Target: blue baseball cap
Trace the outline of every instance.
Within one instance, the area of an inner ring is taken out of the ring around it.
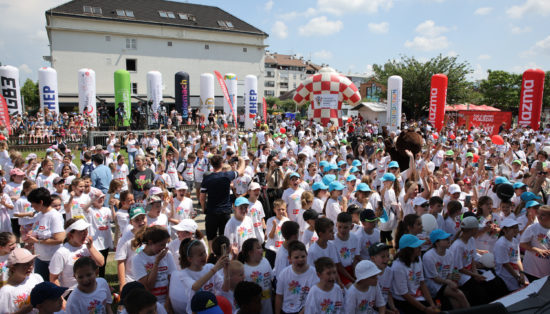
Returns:
[[[510,183],[508,179],[505,177],[499,176],[495,178],[495,185],[506,183]]]
[[[346,187],[343,184],[338,181],[334,181],[329,184],[329,191],[340,190],[342,190]]]
[[[388,164],[388,168],[399,168],[399,165],[397,161],[392,161]]]
[[[235,200],[235,207],[238,207],[242,205],[249,205],[250,203],[247,198],[243,197],[240,197]]]
[[[532,200],[531,200],[526,203],[525,208],[529,208],[537,206],[541,206],[542,204],[536,201]]]
[[[388,181],[392,181],[392,182],[396,180],[395,174],[394,176],[392,173],[385,173],[381,179],[382,182]]]
[[[335,180],[336,180],[336,176],[332,174],[328,174],[328,175],[323,176],[322,181],[324,184],[328,186],[329,184]]]
[[[527,186],[525,183],[521,182],[517,182],[513,184],[513,188],[516,189],[517,189]]]
[[[522,201],[528,202],[529,201],[541,199],[541,197],[534,194],[535,193],[529,192],[523,192],[520,197]]]
[[[328,190],[328,186],[322,182],[315,182],[312,186],[312,190],[314,191],[321,190]]]
[[[330,170],[341,170],[341,168],[336,164],[330,164]]]
[[[436,241],[446,239],[450,237],[451,235],[451,234],[446,232],[441,229],[436,229],[431,232],[429,237],[432,244],[434,244]]]
[[[421,245],[425,243],[425,240],[421,240],[419,239],[415,236],[411,234],[405,234],[400,238],[399,243],[399,248],[402,249],[409,247],[414,248],[420,247]]]
[[[349,182],[357,180],[357,177],[354,175],[349,175],[348,177],[347,175],[346,181]]]
[[[337,164],[338,168],[339,167],[343,165],[346,165],[346,162],[342,160],[340,160]]]
[[[291,178],[295,177],[300,178],[300,175],[296,172],[292,172],[289,176],[289,178]]]
[[[363,183],[359,183],[356,188],[356,193],[357,191],[368,192],[372,192],[372,191],[369,186],[368,184],[361,182]]]
[[[319,166],[322,167],[327,167],[325,166],[329,165],[328,161],[324,160],[323,160],[319,162]]]
[[[354,166],[350,168],[349,173],[352,173],[359,172],[359,169],[356,167]]]
[[[361,161],[360,161],[356,159],[352,161],[352,166],[358,167],[362,165]]]

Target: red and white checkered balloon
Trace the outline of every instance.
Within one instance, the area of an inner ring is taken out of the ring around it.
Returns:
[[[307,101],[311,101],[314,120],[326,127],[329,121],[334,125],[342,126],[341,110],[342,102],[346,101],[349,105],[354,106],[358,104],[361,100],[361,96],[356,86],[345,76],[338,73],[329,67],[320,69],[319,73],[312,75],[302,82],[298,87],[295,95],[293,99],[299,106]],[[337,108],[316,108],[314,99],[315,95],[320,95],[323,94],[338,94],[338,103]]]

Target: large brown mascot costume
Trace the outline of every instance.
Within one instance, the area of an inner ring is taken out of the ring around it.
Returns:
[[[400,133],[395,142],[395,146],[388,138],[385,143],[386,147],[386,151],[390,154],[392,160],[399,162],[400,170],[403,171],[409,168],[409,158],[405,152],[406,150],[410,150],[414,156],[421,151],[422,143],[422,136],[418,133],[411,129],[405,130]]]

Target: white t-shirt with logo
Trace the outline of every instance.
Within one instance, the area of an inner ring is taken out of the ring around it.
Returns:
[[[252,220],[255,237],[259,240],[260,244],[264,242],[265,237],[262,222],[265,217],[264,209],[260,201],[256,200],[255,202],[250,204],[248,208],[247,214]]]
[[[298,216],[301,216],[303,211],[301,209],[301,196],[304,191],[303,189],[299,188],[295,190],[290,187],[283,192],[282,199],[287,205],[287,210],[288,218],[292,221],[298,222]]]
[[[15,203],[13,212],[16,213],[22,214],[24,213],[35,212],[30,202],[29,202],[25,196],[21,196]],[[18,218],[18,223],[22,226],[34,223],[36,215],[36,213],[34,217],[26,217]]]
[[[422,262],[425,276],[426,280],[426,284],[432,296],[436,295],[442,286],[442,284],[438,283],[433,280],[435,278],[448,279],[450,275],[454,269],[454,256],[447,250],[444,256],[439,255],[434,248],[432,248],[426,252],[422,258]]]
[[[273,313],[271,292],[272,288],[273,272],[269,263],[266,258],[262,258],[262,261],[256,266],[250,266],[249,264],[245,263],[244,267],[245,281],[253,282],[259,285],[262,289],[262,314],[271,314]]]
[[[158,302],[163,304],[168,296],[169,276],[177,269],[172,256],[170,252],[167,252],[166,256],[162,259],[158,265],[157,278],[154,287],[151,292],[157,297]],[[140,251],[132,260],[132,272],[135,277],[135,280],[138,281],[149,273],[153,267],[156,257],[155,255],[151,256],[144,253],[144,251]]]
[[[406,266],[402,261],[396,259],[392,266],[393,283],[392,284],[392,294],[394,298],[401,301],[405,301],[403,294],[411,294],[416,300],[421,301],[425,300],[425,299],[420,288],[420,284],[424,279],[422,265],[420,261],[411,263],[410,267]]]
[[[550,250],[550,229],[542,227],[539,223],[534,223],[527,228],[522,235],[520,242],[523,243],[528,243],[532,246],[541,249],[546,250]],[[550,256],[545,257],[530,251],[526,251],[523,260],[524,271],[528,274],[541,278],[550,274]]]
[[[310,266],[314,266],[314,262],[321,257],[328,257],[332,259],[336,263],[340,263],[339,253],[338,255],[337,249],[335,245],[332,241],[327,241],[327,247],[324,249],[319,246],[317,242],[310,246],[308,252],[307,261]]]
[[[117,180],[121,182],[122,186],[121,191],[125,191],[128,190],[128,181],[127,179],[129,174],[129,170],[127,165],[128,164],[124,163],[122,165],[116,164],[116,169],[113,175],[113,180]]]
[[[36,183],[38,187],[43,187],[48,189],[50,193],[54,193],[55,189],[53,184],[53,180],[57,177],[59,177],[59,175],[53,172],[48,176],[45,176],[45,175],[41,173],[37,176]]]
[[[90,252],[84,243],[81,247],[75,247],[66,242],[53,255],[49,265],[49,269],[50,273],[55,275],[59,275],[59,282],[62,287],[72,288],[78,284],[73,274],[73,268],[74,264],[80,257],[85,256],[90,256]]]
[[[121,238],[118,243],[115,253],[115,261],[124,261],[125,271],[125,278],[126,282],[131,282],[136,280],[132,268],[133,257],[143,250],[144,245],[133,250],[131,243],[133,239],[133,232],[131,237],[125,239]]]
[[[359,244],[359,253],[362,259],[366,259],[371,260],[369,255],[368,250],[373,244],[380,242],[380,231],[376,228],[374,228],[372,234],[367,234],[362,226],[353,234],[358,238]]]
[[[233,216],[227,223],[224,230],[224,234],[229,240],[232,245],[237,245],[239,253],[243,245],[244,241],[250,238],[254,238],[255,236],[253,229],[253,224],[252,220],[249,216],[245,216],[241,222]]]
[[[386,305],[386,301],[379,286],[378,285],[369,287],[369,289],[365,292],[359,291],[355,286],[353,283],[345,292],[345,313],[355,314],[368,313],[377,313],[377,307],[383,307]]]
[[[70,295],[66,305],[66,313],[107,313],[106,307],[110,306],[112,302],[112,297],[109,286],[106,280],[100,277],[95,279],[97,284],[95,291],[91,293],[85,293],[77,288]]]
[[[339,260],[344,268],[353,264],[355,256],[359,255],[360,249],[359,244],[359,240],[354,233],[349,233],[349,236],[347,240],[343,240],[336,234],[332,242],[335,246],[337,252],[339,256]]]
[[[43,282],[43,278],[39,274],[35,273],[31,273],[28,277],[23,280],[18,286],[14,286],[7,284],[3,286],[0,290],[0,303],[2,307],[1,313],[13,313],[19,311],[23,307],[30,304],[30,294],[32,289],[39,283]]]
[[[308,229],[305,229],[302,235],[302,242],[306,247],[307,250],[319,239],[317,233]]]
[[[311,288],[307,297],[306,302],[304,308],[305,309],[304,314],[331,313],[337,314],[340,313],[345,313],[344,308],[344,292],[340,286],[335,283],[330,291],[325,291],[320,288],[316,285]]]
[[[265,246],[266,248],[275,252],[278,252],[279,248],[281,248],[284,241],[281,232],[281,228],[284,222],[289,221],[288,217],[284,217],[279,221],[276,216],[272,216],[267,220],[266,225],[266,232],[267,238]],[[273,220],[277,220],[277,226],[273,238],[269,238],[269,235],[274,227],[273,224]]]
[[[449,249],[449,250],[454,257],[454,266],[457,271],[464,268],[468,270],[472,269],[476,252],[475,242],[474,238],[470,238],[466,244],[460,239],[455,240]],[[459,272],[460,277],[458,283],[459,286],[462,286],[472,277]]]
[[[110,225],[113,218],[112,213],[110,209],[106,207],[96,208],[91,206],[87,214],[87,220],[91,225],[89,229],[89,234],[93,239],[94,247],[98,250],[103,250],[109,248],[113,248],[113,240]]]
[[[40,240],[45,240],[51,238],[54,234],[66,231],[64,228],[63,216],[57,211],[53,209],[44,214],[41,212],[36,215],[36,219],[32,229],[32,235]],[[62,244],[54,245],[49,245],[38,243],[34,243],[35,253],[40,260],[49,262],[55,252]]]
[[[517,280],[510,274],[506,268],[504,268],[504,264],[509,263],[514,269],[519,274],[520,253],[519,246],[519,238],[513,238],[512,241],[508,241],[503,235],[497,241],[494,248],[495,267],[495,271],[497,275],[504,281],[509,291],[514,291],[519,289],[519,284]]]
[[[277,281],[276,294],[283,297],[282,311],[289,313],[299,312],[304,306],[306,301],[306,298],[312,288],[319,280],[314,267],[310,266],[308,268],[304,273],[300,274],[295,273],[291,265],[283,269],[277,277]]]
[[[191,299],[195,293],[192,289],[192,285],[198,280],[208,273],[215,266],[211,264],[206,264],[201,271],[193,271],[187,268],[182,270],[175,271],[172,275],[170,281],[169,297],[173,309],[175,313],[191,313]],[[216,273],[200,288],[200,291],[208,291],[217,294],[223,285],[223,278]]]
[[[185,219],[191,218],[194,211],[193,208],[193,204],[192,199],[186,197],[185,196],[181,202],[176,198],[174,198],[174,205],[173,205],[175,209],[174,214],[174,219],[182,220]]]

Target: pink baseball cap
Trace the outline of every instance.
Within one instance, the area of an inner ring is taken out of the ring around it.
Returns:
[[[37,255],[33,255],[31,252],[26,249],[22,248],[16,248],[11,252],[9,253],[8,260],[8,266],[12,266],[16,264],[22,264],[27,263],[35,259]]]
[[[19,176],[24,176],[26,175],[25,172],[18,168],[13,168],[10,172],[10,176],[14,175]]]

